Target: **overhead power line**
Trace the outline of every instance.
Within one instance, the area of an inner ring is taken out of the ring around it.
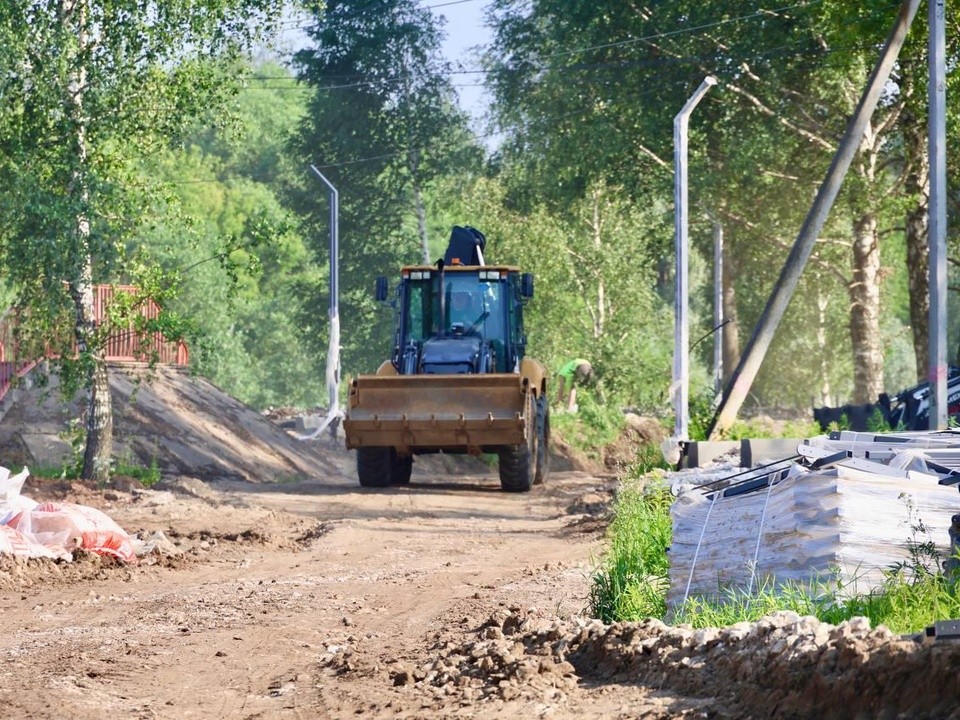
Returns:
[[[465,4],[463,3],[481,2],[486,0],[448,0],[450,1],[433,4],[423,6],[424,9],[433,9],[456,5]]]
[[[690,64],[702,64],[709,65],[714,59],[730,60],[729,57],[718,52],[701,55],[674,57],[644,58],[632,60],[620,60],[596,63],[580,63],[553,69],[561,73],[590,72],[601,70],[620,71],[642,67],[666,67]],[[811,51],[786,52],[791,49],[809,43],[809,38],[801,38],[796,41],[757,51],[746,57],[736,59],[733,63],[737,66],[744,62],[752,62],[762,58],[775,57],[800,57],[805,56],[816,57],[874,47],[875,42],[865,42],[823,49],[819,47]],[[370,82],[314,87],[304,84],[299,78],[292,76],[274,76],[250,75],[250,79],[260,81],[284,81],[290,84],[267,85],[262,82],[248,86],[244,89],[296,90],[301,91],[329,91],[356,88],[378,83],[391,82],[387,80]],[[489,83],[451,83],[450,88],[486,87]],[[722,69],[713,72],[723,73]]]
[[[381,160],[406,154],[409,149],[404,149],[393,152],[358,158],[333,163],[321,164],[317,163],[318,170],[331,169]],[[173,185],[181,185],[222,183],[231,180],[256,180],[274,176],[270,174],[252,175],[239,174],[215,178],[181,180],[169,183]],[[595,107],[585,107],[566,113],[538,118],[541,123],[561,120],[584,115],[595,110]],[[503,130],[497,130],[471,136],[466,140],[457,143],[451,148],[465,147],[470,143],[503,134]],[[661,85],[636,95],[637,98],[643,98],[673,87],[679,87],[687,84],[685,80]]]
[[[791,9],[813,6],[823,0],[810,0],[805,2],[770,10],[760,10],[744,15],[688,28],[675,29],[632,39],[553,54],[546,57],[556,57],[590,50],[607,48],[686,33],[701,31],[733,22],[748,20],[775,13],[781,13]],[[650,60],[620,61],[587,65],[568,66],[560,69],[565,72],[577,70],[594,70],[598,68],[623,69],[646,64],[664,64],[701,63],[716,56],[705,56],[670,58],[661,58]],[[402,151],[320,165],[320,169],[329,169],[386,159],[407,152]],[[822,55],[870,47],[874,43],[861,43],[844,47],[794,53],[781,53],[785,56]],[[778,53],[797,44],[806,43],[806,38],[794,43],[760,51],[750,56],[731,62],[736,67],[749,60]],[[270,86],[258,86],[265,89],[282,90],[294,89],[329,90],[373,84],[372,81],[350,85],[320,87]],[[538,119],[542,121],[558,120],[577,115],[582,115],[595,110],[592,106],[570,113]],[[671,84],[657,86],[637,97],[658,93],[673,86],[684,85],[687,81],[679,81]],[[500,130],[471,136],[471,142],[502,134]],[[181,184],[222,182],[223,178],[207,180],[183,181],[173,184]],[[256,180],[256,176],[238,175],[235,178]],[[281,79],[276,76],[260,76],[267,80]],[[459,87],[472,87],[475,85],[463,85]],[[462,72],[484,72],[484,70]],[[719,70],[720,75],[728,74]],[[390,82],[383,80],[376,82]],[[299,79],[290,77],[295,81]]]
[[[307,22],[295,19],[280,21],[277,25],[285,29],[305,29],[311,27],[316,24],[318,20],[311,20]],[[487,0],[449,0],[449,1],[419,6],[421,9],[430,10],[451,6],[477,2],[484,2]]]
[[[802,2],[776,8],[760,8],[749,13],[734,17],[714,21],[697,26],[676,28],[635,38],[629,38],[619,41],[597,44],[575,48],[545,55],[538,59],[542,61],[590,51],[630,45],[685,34],[698,32],[733,23],[755,20],[790,11],[814,6],[820,4],[824,0],[806,0]],[[469,68],[461,72],[487,72],[482,68]],[[316,21],[300,26],[302,30],[314,26]],[[340,76],[345,78],[349,76]]]
[[[769,9],[761,8],[739,16],[714,21],[696,26],[676,28],[625,40],[586,46],[549,54],[538,58],[540,64],[534,67],[538,70],[548,70],[556,72],[570,72],[582,69],[605,67],[616,67],[625,63],[635,66],[645,64],[653,66],[660,64],[672,64],[690,62],[692,58],[652,58],[640,60],[611,61],[587,65],[561,66],[545,62],[553,59],[605,49],[623,47],[684,34],[699,33],[724,25],[741,22],[753,21],[793,10],[809,8],[822,3],[824,0],[804,0],[806,1]],[[407,72],[406,74],[375,80],[365,80],[363,75],[333,75],[328,77],[341,79],[346,82],[321,86],[312,86],[313,90],[322,91],[345,90],[408,81],[417,76]],[[461,68],[457,70],[450,70],[446,75],[487,75],[491,71],[487,68],[475,67]],[[699,56],[700,61],[707,61],[713,56]],[[509,67],[499,71],[513,72]],[[894,7],[897,3],[893,1],[889,7]],[[880,14],[883,10],[878,10],[876,14]]]

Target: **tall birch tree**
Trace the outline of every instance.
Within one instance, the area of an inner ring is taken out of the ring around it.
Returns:
[[[106,482],[109,478],[112,447],[112,412],[104,351],[106,328],[95,305],[94,284],[130,281],[145,264],[130,250],[140,228],[163,217],[168,198],[140,172],[141,163],[199,117],[223,104],[235,85],[230,61],[256,36],[279,19],[281,0],[172,0],[158,3],[138,0],[5,0],[0,6],[0,29],[6,41],[0,51],[0,255],[16,291],[22,338],[36,338],[35,348],[58,356],[67,386],[73,380],[86,389],[84,479]]]

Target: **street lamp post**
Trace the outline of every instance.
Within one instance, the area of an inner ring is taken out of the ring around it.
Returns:
[[[687,204],[688,188],[687,165],[687,140],[689,116],[705,94],[718,81],[712,76],[707,75],[674,119],[675,190],[675,241],[676,263],[675,330],[675,344],[672,386],[674,390],[676,421],[674,435],[677,441],[689,440],[689,301],[688,217]]]
[[[336,436],[337,422],[339,415],[340,338],[339,309],[338,303],[339,285],[338,257],[339,251],[338,212],[339,208],[338,192],[332,183],[315,166],[311,165],[313,171],[326,186],[329,191],[330,219],[330,261],[329,278],[330,296],[329,319],[330,323],[328,351],[325,374],[329,400],[328,415],[325,422],[318,429],[316,433],[307,437],[315,437],[325,426],[330,425],[332,435]]]
[[[930,387],[929,404],[929,426],[931,430],[946,429],[948,425],[947,374],[947,281],[946,236],[947,219],[946,204],[946,149],[945,0],[929,0],[928,24],[929,28],[929,77],[928,86],[929,118],[928,141],[930,165],[930,188],[928,233],[929,255],[929,365],[927,374]]]

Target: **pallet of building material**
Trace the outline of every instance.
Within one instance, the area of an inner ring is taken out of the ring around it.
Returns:
[[[785,477],[772,475],[772,482],[748,493],[708,492],[688,486],[681,491],[672,507],[673,539],[669,553],[670,569],[669,606],[676,607],[691,595],[719,599],[729,590],[752,593],[759,588],[793,583],[808,586],[816,582],[838,583],[849,593],[866,593],[882,587],[885,572],[898,563],[911,562],[910,548],[930,540],[945,560],[949,553],[951,517],[960,511],[960,498],[955,487],[940,485],[936,474],[912,470],[908,478],[896,468],[862,460],[849,467],[842,463],[814,471],[797,465]]]
[[[960,435],[950,431],[936,432],[893,434],[875,434],[851,432],[833,433],[829,436],[820,436],[808,439],[798,446],[798,454],[808,459],[845,451],[851,457],[889,463],[894,458],[905,453],[913,453],[924,460],[928,468],[944,475],[960,469]],[[944,480],[943,484],[958,484],[959,480],[955,477]]]

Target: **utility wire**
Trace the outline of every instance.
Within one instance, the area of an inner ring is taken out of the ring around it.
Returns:
[[[599,44],[572,49],[546,55],[540,58],[541,64],[537,69],[541,70],[556,69],[548,66],[542,61],[579,53],[585,53],[594,50],[625,46],[690,33],[694,33],[727,24],[763,18],[771,14],[781,13],[794,9],[809,7],[823,2],[823,0],[806,0],[808,1],[773,9],[759,9],[751,13],[732,18],[715,21],[698,26],[680,28],[615,42]],[[365,81],[359,80],[355,83],[316,89],[338,89],[410,79],[405,75],[376,81]],[[490,72],[484,68],[468,68],[453,72],[449,74],[481,74]],[[362,78],[362,75],[342,75],[330,77],[340,77],[346,79],[350,77]]]
[[[398,151],[321,165],[317,165],[318,169],[331,169],[391,158],[408,153],[408,148]],[[231,180],[256,180],[272,176],[272,174],[252,175],[237,174],[219,178],[182,180],[168,183],[172,185],[179,185],[221,183]],[[595,110],[592,106],[565,113],[537,118],[539,123],[556,121],[581,116]],[[471,136],[467,139],[450,145],[451,149],[455,149],[459,147],[467,147],[470,143],[498,135],[504,134],[504,130],[496,130]],[[657,93],[672,87],[685,86],[688,81],[684,80],[659,86],[633,97],[642,98]]]
[[[312,20],[305,24],[303,21],[294,19],[281,21],[276,25],[285,29],[305,29],[311,27],[320,20]],[[448,0],[450,1],[426,5],[420,5],[419,9],[429,10],[468,3],[484,1],[482,0]]]
[[[806,2],[769,10],[759,10],[749,14],[717,21],[690,28],[681,28],[616,42],[589,46],[547,55],[542,59],[547,59],[642,42],[708,29],[730,23],[761,18],[771,14],[784,12],[791,9],[804,8],[820,3],[824,0],[810,0]],[[667,57],[630,60],[613,60],[604,62],[561,66],[543,63],[535,69],[556,72],[573,72],[595,69],[669,65],[708,61],[723,56],[717,53],[707,55],[672,58]],[[360,80],[322,86],[307,86],[316,91],[330,91],[350,89],[409,81],[417,77],[411,73],[375,80]],[[493,72],[518,72],[510,67],[492,71],[482,67],[447,71],[446,75],[489,75]],[[776,49],[807,43],[811,38],[801,38]],[[355,75],[330,75],[329,78],[360,78],[364,76]],[[808,53],[814,55],[833,52],[844,48],[830,49]],[[288,79],[280,76],[251,76],[255,78]],[[289,80],[300,83],[304,82],[301,78],[290,76]],[[751,58],[759,58],[771,50],[755,54]],[[869,47],[874,43],[865,43],[857,47]],[[879,10],[871,16],[879,16],[883,11]],[[467,84],[456,87],[469,87]]]
[[[399,151],[321,165],[318,169],[331,169],[391,158],[406,153],[407,149]],[[202,179],[178,181],[170,184],[177,185],[215,183],[221,183],[231,179],[247,179],[256,181],[267,176],[242,175],[238,174],[223,178]],[[556,115],[538,117],[532,121],[538,124],[560,120],[575,116],[581,116],[594,111],[596,107],[590,106],[567,113]],[[843,52],[871,47],[873,43],[861,43],[840,48],[834,48],[814,53],[794,53],[789,56],[820,55]],[[646,92],[630,96],[637,99],[653,95],[674,87],[685,86],[687,81],[681,80],[673,83],[663,84],[651,88]],[[500,129],[476,135],[471,135],[469,140],[461,142],[459,146],[466,147],[469,142],[482,140],[499,135],[507,134],[508,130]],[[791,46],[781,46],[758,53],[758,55],[768,55]],[[687,62],[701,62],[702,58],[689,58]],[[276,88],[282,90],[288,88]]]
[[[473,2],[483,1],[481,0],[450,0],[445,2],[421,6],[425,9],[433,9],[450,6]]]
[[[756,19],[800,8],[804,8],[818,4],[824,0],[806,0],[808,1],[773,9],[760,9],[754,12],[736,17],[715,21],[697,26],[680,28],[616,42],[601,44],[554,53],[546,55],[541,59],[548,59],[597,50],[619,47],[670,37],[682,34],[693,33],[718,27],[723,25]]]
[[[728,56],[717,53],[711,53],[706,55],[678,57],[654,58],[591,64],[580,64],[556,69],[557,72],[565,73],[595,71],[620,71],[641,67],[659,67],[680,66],[690,64],[707,64],[716,60],[731,60]],[[803,38],[793,42],[756,52],[749,56],[735,61],[737,68],[742,63],[773,56],[788,57],[821,57],[832,54],[873,48],[877,43],[869,42],[859,43],[825,49],[818,48],[813,50],[788,53],[783,51],[808,43],[810,38]],[[244,90],[266,89],[288,91],[326,91],[355,88],[387,81],[368,82],[334,86],[310,87],[294,76],[259,76],[253,75],[248,77],[259,82],[246,86]],[[491,83],[451,83],[451,88],[488,87]],[[267,85],[261,83],[276,80],[290,81],[290,84]],[[724,74],[723,70],[715,70],[715,74]]]
[[[329,169],[386,159],[405,153],[406,149],[400,151],[321,165],[320,169]],[[661,37],[711,27],[740,19],[749,18],[769,12],[782,12],[786,7],[779,10],[767,11],[699,26],[695,28],[672,31],[648,37]],[[862,43],[845,47],[809,52],[792,53],[792,56],[814,55],[818,56],[868,47],[874,43]],[[534,120],[539,123],[547,122],[585,114],[593,111],[595,107],[587,107],[573,112],[554,116],[541,117]],[[782,50],[807,41],[802,39],[794,43],[783,45],[754,54],[748,59],[775,54]],[[466,143],[504,134],[507,130],[497,130],[477,135],[473,135],[461,145],[466,147]],[[705,56],[684,58],[665,58],[664,61],[679,64],[694,62],[700,63],[704,62]],[[660,92],[667,88],[686,84],[686,81],[679,81],[671,84],[658,86],[636,97],[642,97]],[[605,64],[599,67],[608,67],[612,69],[625,69],[643,61],[635,61],[625,65],[621,63]],[[224,179],[212,179],[208,180],[187,180],[172,184],[208,183],[223,182]],[[821,2],[823,0],[810,0],[812,2],[789,6],[789,8],[802,7]],[[257,180],[255,176],[236,175],[235,178]],[[578,69],[597,69],[574,66],[563,70]],[[271,89],[285,90],[302,88],[276,87]],[[747,60],[737,60],[736,66]],[[325,88],[303,88],[305,89],[320,90]],[[624,44],[614,43],[603,47]],[[718,56],[711,54],[708,59]]]

